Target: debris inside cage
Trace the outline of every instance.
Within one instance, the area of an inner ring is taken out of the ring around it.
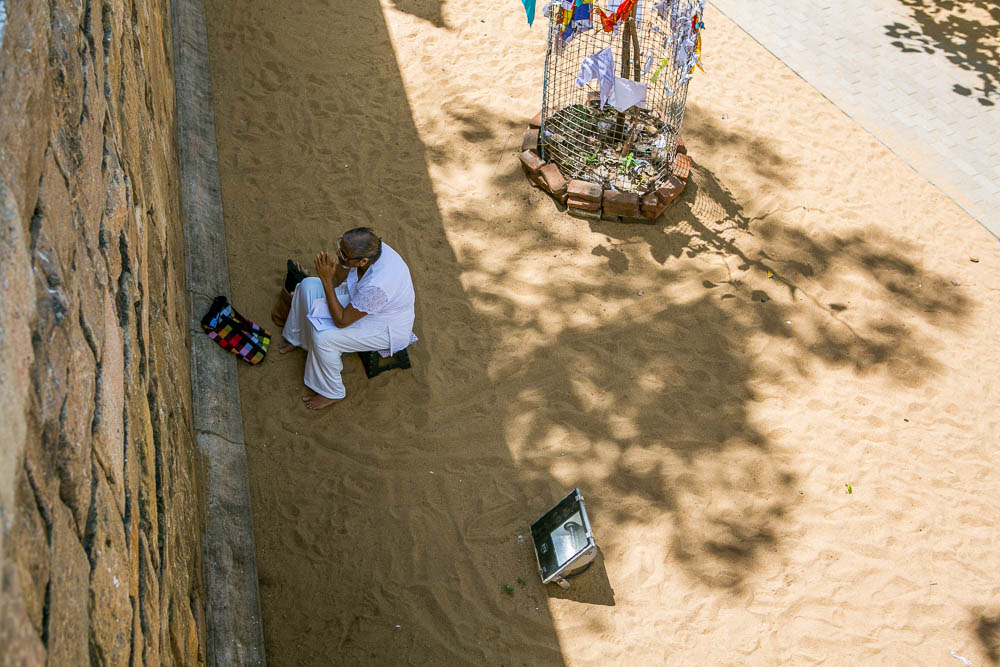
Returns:
[[[671,139],[677,133],[653,113],[644,109],[634,109],[622,114],[609,105],[602,110],[595,104],[571,104],[547,116],[544,128],[544,143],[551,158],[558,163],[568,178],[574,178],[602,185],[606,188],[635,192],[652,190],[669,175],[675,148]]]

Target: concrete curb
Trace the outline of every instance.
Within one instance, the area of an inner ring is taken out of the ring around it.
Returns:
[[[208,665],[265,665],[265,661],[247,467],[235,357],[221,350],[201,332],[200,321],[215,295],[230,294],[230,287],[215,137],[212,90],[203,0],[172,0],[172,10],[180,186],[185,241],[186,279],[190,311],[193,420],[201,461],[201,484],[203,515],[202,551],[206,611]]]

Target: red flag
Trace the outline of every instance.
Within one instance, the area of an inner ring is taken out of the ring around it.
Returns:
[[[624,0],[614,13],[609,15],[600,9],[595,7],[594,12],[600,16],[602,25],[605,32],[612,32],[616,23],[629,17],[637,1],[638,0]]]

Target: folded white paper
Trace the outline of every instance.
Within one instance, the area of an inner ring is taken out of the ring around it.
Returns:
[[[321,297],[314,300],[307,316],[307,318],[312,324],[316,331],[323,331],[335,327],[334,321],[330,312],[327,300]]]

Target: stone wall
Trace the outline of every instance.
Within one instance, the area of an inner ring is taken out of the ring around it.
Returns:
[[[188,313],[184,281],[184,242],[180,217],[170,13],[168,0],[0,0],[0,477],[0,664],[203,664],[205,629],[199,542],[200,524],[190,392]]]

